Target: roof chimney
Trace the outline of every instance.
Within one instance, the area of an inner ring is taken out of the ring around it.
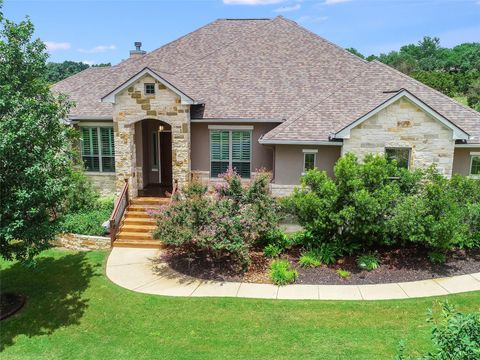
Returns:
[[[140,42],[134,42],[135,50],[131,50],[130,53],[130,58],[138,58],[146,54],[146,51],[142,50],[141,49],[142,43]]]

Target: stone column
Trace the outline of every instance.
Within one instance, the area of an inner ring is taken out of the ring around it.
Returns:
[[[124,116],[124,112],[119,112],[114,118],[115,152],[116,182],[116,195],[119,196],[124,187],[125,179],[128,179],[129,183],[129,194],[130,198],[136,197],[138,193],[138,190],[135,171],[136,167],[135,129],[134,124],[129,124],[123,121]]]

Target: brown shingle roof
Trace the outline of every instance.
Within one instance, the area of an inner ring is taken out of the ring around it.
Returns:
[[[318,141],[327,140],[334,134],[377,107],[390,98],[401,89],[406,89],[434,110],[474,137],[469,143],[480,143],[480,114],[474,110],[464,106],[435,90],[384,64],[375,61],[368,64],[366,69],[344,83],[322,98],[314,105],[306,111],[300,112],[265,135],[264,140],[297,140]]]
[[[271,131],[263,138],[271,140],[327,140],[330,134],[339,130],[377,106],[392,95],[383,92],[405,88],[452,122],[477,138],[476,142],[480,142],[480,114],[457,103],[451,99],[380,63],[369,63],[282,17],[269,20],[234,20],[220,19],[209,24],[137,59],[130,59],[110,68],[89,69],[54,85],[53,90],[68,92],[77,104],[71,115],[76,117],[111,116],[111,104],[99,102],[101,98],[146,67],[150,68],[195,100],[205,103],[203,107],[192,112],[192,116],[200,116],[204,118],[251,118],[278,120],[287,119],[284,123]]]

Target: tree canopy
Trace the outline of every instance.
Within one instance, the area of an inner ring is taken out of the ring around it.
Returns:
[[[377,60],[407,74],[431,87],[436,89],[449,96],[454,97],[480,112],[480,43],[464,43],[451,48],[445,48],[441,46],[439,38],[426,36],[416,44],[409,44],[401,47],[399,51],[392,51],[386,54],[372,55],[366,57],[354,48],[346,48],[352,53],[368,61]]]
[[[68,194],[75,156],[71,146],[73,138],[72,129],[61,122],[68,114],[70,104],[65,98],[51,94],[46,77],[47,69],[46,64],[47,56],[45,44],[38,39],[32,40],[34,26],[28,18],[18,23],[6,19],[1,11],[0,3],[0,197],[0,256],[9,259],[28,260],[48,246],[56,231],[52,222],[56,210]]]
[[[60,63],[50,62],[46,63],[46,78],[48,82],[53,84],[86,69],[90,67],[100,67],[111,66],[111,63],[106,63],[91,65],[81,62],[69,61],[65,61]]]

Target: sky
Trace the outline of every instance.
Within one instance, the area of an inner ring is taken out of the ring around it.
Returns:
[[[417,42],[425,36],[438,36],[442,46],[451,47],[464,42],[480,42],[480,0],[193,0],[187,1],[175,0],[116,0],[4,0],[3,13],[9,20],[20,21],[28,15],[34,23],[37,37],[41,38],[47,45],[51,61],[60,62],[65,60],[82,61],[92,64],[108,62],[115,64],[128,57],[135,41],[142,41],[144,50],[151,51],[218,18],[271,18],[281,15],[294,21],[325,38],[343,47],[353,47],[366,55],[383,53],[398,49],[403,45]]]

